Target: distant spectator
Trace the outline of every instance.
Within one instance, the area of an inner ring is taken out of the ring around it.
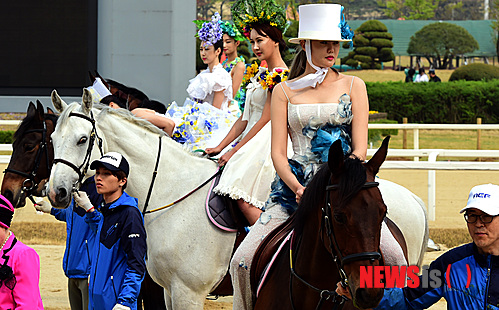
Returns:
[[[409,68],[411,69],[406,69],[405,71],[406,75],[405,82],[412,82],[414,81],[415,69],[413,68]]]
[[[420,68],[419,71],[418,76],[417,74],[415,81],[413,82],[429,82],[428,74],[427,76],[424,69],[425,68]]]
[[[434,69],[430,69],[429,72],[430,79],[428,80],[431,82],[441,82],[441,80],[436,74]]]
[[[35,250],[27,246],[17,239],[9,229],[14,212],[12,204],[2,195],[0,195],[0,295],[0,309],[17,309],[44,310],[39,288],[40,272],[40,262],[39,257]]]

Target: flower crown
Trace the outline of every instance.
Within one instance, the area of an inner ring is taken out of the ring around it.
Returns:
[[[286,13],[283,7],[276,4],[274,0],[237,0],[231,8],[232,16],[235,25],[241,33],[248,38],[254,24],[268,24],[277,28],[284,34],[288,26],[286,18]]]
[[[228,21],[220,21],[220,26],[222,30],[223,33],[228,35],[233,38],[237,41],[244,41],[246,38],[243,36],[241,34],[237,28],[237,27]]]
[[[220,25],[220,20],[221,18],[218,12],[215,12],[212,17],[211,21],[201,21],[197,20],[193,22],[200,28],[197,34],[201,41],[206,42],[206,45],[213,45],[217,42],[222,39],[223,34]]]

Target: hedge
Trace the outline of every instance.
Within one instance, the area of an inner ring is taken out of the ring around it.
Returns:
[[[403,118],[407,116],[409,123],[476,123],[476,118],[481,117],[483,123],[499,123],[499,79],[490,81],[459,81],[436,83],[419,83],[387,82],[383,83],[366,82],[370,106],[370,110],[374,110],[388,113],[388,119],[395,120],[401,123]]]
[[[14,136],[15,131],[7,130],[3,131],[0,131],[0,144],[12,144],[14,140],[13,136]]]

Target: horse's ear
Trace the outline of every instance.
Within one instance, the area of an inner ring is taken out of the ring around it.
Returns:
[[[92,96],[90,91],[88,89],[84,88],[83,90],[82,103],[82,112],[87,115],[89,115],[92,108],[92,104],[93,104],[92,100]]]
[[[27,117],[34,117],[35,113],[36,113],[36,109],[35,104],[31,101],[30,101],[28,106],[27,113]]]
[[[370,168],[375,176],[378,172],[380,167],[385,160],[387,155],[390,136],[387,136],[383,141],[381,146],[373,156],[368,162],[366,166]]]
[[[53,90],[51,94],[51,97],[52,103],[56,110],[60,113],[67,108],[68,105],[64,102],[58,94],[56,90]]]
[[[109,84],[97,71],[96,69],[95,72],[96,77],[99,77],[104,85],[105,85],[107,89],[110,89],[110,85]]]
[[[38,117],[41,121],[43,121],[44,115],[44,108],[42,104],[38,99],[36,102],[37,104],[36,113]]]
[[[344,160],[344,155],[342,147],[342,142],[338,138],[331,146],[329,150],[328,159],[328,165],[330,170],[333,175],[336,175],[341,174],[343,168]]]
[[[46,114],[54,114],[55,116],[55,112],[49,107],[46,108],[47,110]]]
[[[89,76],[91,84],[92,83],[94,82],[96,77],[90,72],[92,71],[88,71]]]

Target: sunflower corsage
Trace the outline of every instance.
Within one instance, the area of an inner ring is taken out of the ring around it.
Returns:
[[[262,85],[263,89],[269,89],[271,92],[275,86],[276,85],[281,82],[287,80],[289,76],[289,70],[285,69],[277,68],[270,72],[267,70],[260,74],[258,78],[260,84]]]

